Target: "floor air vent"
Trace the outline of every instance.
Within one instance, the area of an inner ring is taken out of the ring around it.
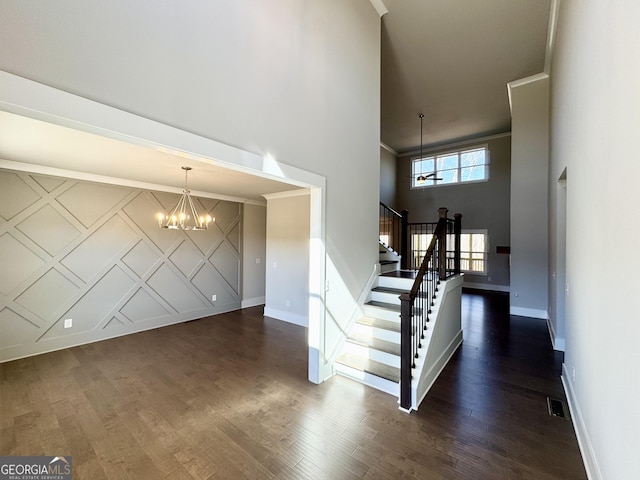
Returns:
[[[564,401],[547,397],[548,411],[550,415],[566,419],[568,419],[566,412],[566,405]]]

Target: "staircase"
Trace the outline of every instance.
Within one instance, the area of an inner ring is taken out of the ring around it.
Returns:
[[[413,306],[413,314],[419,318],[423,312],[419,305],[429,305],[429,319],[424,328],[420,327],[420,347],[414,359],[409,378],[410,400],[401,391],[401,342],[400,295],[411,291],[417,271],[398,269],[399,263],[388,252],[380,250],[380,272],[362,308],[363,315],[356,320],[345,341],[343,348],[334,363],[335,372],[399,398],[400,409],[406,412],[416,409],[462,341],[462,332],[460,322],[460,296],[462,288],[462,276],[458,275],[438,283],[436,288],[437,277],[423,279],[423,284],[431,284],[436,290],[429,290],[433,295],[420,292],[417,297],[424,299]],[[415,339],[414,333],[409,333],[411,339]]]
[[[347,329],[344,344],[333,362],[335,372],[395,396],[399,399],[400,409],[406,412],[417,409],[442,370],[462,342],[461,317],[461,294],[463,277],[460,271],[460,247],[461,215],[456,214],[454,219],[447,219],[447,208],[439,208],[439,221],[432,230],[424,232],[430,239],[421,263],[415,270],[400,270],[401,258],[395,250],[403,250],[404,239],[398,244],[390,240],[413,238],[407,233],[406,210],[401,223],[391,218],[400,215],[381,204],[379,267],[380,274],[376,277],[364,303],[359,310],[360,317]],[[417,249],[405,248],[407,254]]]
[[[381,273],[371,291],[368,300],[363,307],[364,316],[356,320],[354,327],[346,340],[342,354],[336,360],[335,367],[337,372],[395,396],[399,396],[400,368],[400,294],[410,290],[415,277],[414,272],[399,271],[399,256],[380,245],[380,260]]]

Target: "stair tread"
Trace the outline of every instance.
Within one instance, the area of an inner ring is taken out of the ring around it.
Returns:
[[[369,317],[361,317],[355,322],[359,324],[373,327],[391,331],[400,333],[401,328],[400,321],[396,322],[385,320]]]
[[[353,334],[348,337],[347,341],[376,350],[395,355],[400,356],[400,344],[372,337],[365,334]]]
[[[344,353],[337,358],[336,361],[337,362],[360,371],[368,373],[399,384],[400,378],[400,369],[356,355],[349,353]]]
[[[365,303],[365,306],[371,306],[387,310],[393,312],[401,313],[401,304],[394,304],[372,300]],[[419,315],[421,313],[422,309],[418,307],[414,307],[413,312],[415,315]]]
[[[410,270],[398,270],[392,272],[382,273],[381,276],[382,276],[411,279],[415,279],[417,272],[418,271]]]
[[[396,264],[400,262],[397,260],[380,260],[379,263],[383,265],[394,264]]]
[[[371,301],[366,302],[365,305],[374,306],[374,307],[383,308],[388,310],[400,312],[400,305],[398,304],[394,304],[383,302],[371,300]]]
[[[410,289],[405,289],[389,287],[382,286],[379,286],[372,288],[373,292],[393,294],[401,295],[410,291]],[[428,292],[422,291],[418,293],[418,297],[426,297]]]
[[[384,293],[397,293],[398,295],[409,292],[409,290],[407,289],[392,288],[392,287],[377,286],[372,289],[372,291]]]

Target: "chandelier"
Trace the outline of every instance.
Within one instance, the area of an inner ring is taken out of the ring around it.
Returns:
[[[185,171],[185,184],[182,195],[178,202],[171,212],[167,216],[163,213],[158,213],[156,217],[160,228],[183,230],[206,230],[211,222],[216,220],[209,215],[203,216],[198,215],[196,208],[190,196],[190,190],[188,189],[187,178],[188,171],[192,169],[191,167],[184,166],[180,167]]]

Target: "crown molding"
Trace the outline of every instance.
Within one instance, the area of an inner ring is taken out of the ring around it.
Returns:
[[[382,142],[380,142],[380,147],[384,149],[396,157],[400,156],[399,155],[399,153],[391,147]]]
[[[287,191],[283,192],[279,192],[268,194],[264,194],[262,195],[265,199],[270,200],[284,198],[288,198],[300,196],[310,195],[310,189],[297,189],[295,190]]]
[[[515,88],[550,78],[548,73],[543,72],[531,76],[520,79],[507,83],[508,95],[510,110],[512,114],[512,90]]]
[[[559,12],[560,0],[552,0],[551,3],[546,46],[545,54],[544,73],[550,74],[551,67],[556,37]]]
[[[388,10],[384,4],[382,0],[370,0],[370,2],[380,17],[381,18],[386,14],[388,13]]]
[[[27,173],[52,176],[84,181],[114,185],[161,192],[181,194],[183,191],[183,187],[176,187],[127,179],[65,169],[60,168],[7,160],[0,158],[0,169],[12,170]],[[193,197],[207,198],[238,203],[259,204],[263,204],[258,201],[245,198],[195,190],[189,190]]]
[[[511,136],[511,131],[496,134],[472,138],[455,142],[443,144],[422,149],[423,154],[441,151],[450,149],[493,140],[505,137]],[[405,157],[418,155],[422,152],[419,148],[417,148],[412,150],[400,153],[398,157]]]

